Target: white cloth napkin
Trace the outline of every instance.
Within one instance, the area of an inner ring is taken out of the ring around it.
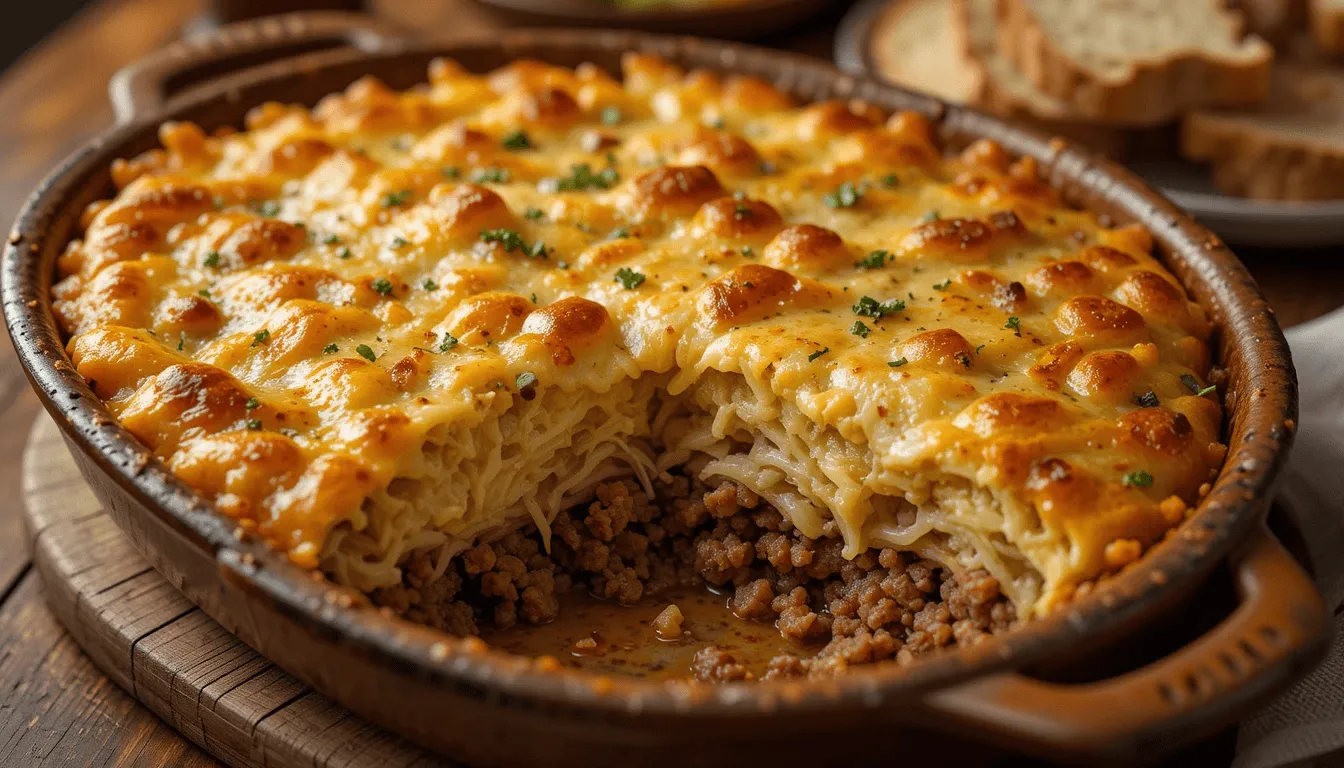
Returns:
[[[1233,768],[1279,768],[1283,766],[1344,766],[1344,629],[1344,539],[1344,308],[1287,332],[1300,385],[1300,426],[1280,494],[1303,532],[1320,588],[1335,616],[1335,638],[1327,658],[1321,666],[1247,721],[1239,729]]]

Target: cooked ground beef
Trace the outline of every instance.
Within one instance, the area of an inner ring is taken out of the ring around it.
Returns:
[[[537,532],[515,532],[462,553],[437,580],[429,553],[417,553],[405,564],[403,585],[376,592],[375,601],[412,619],[459,635],[476,634],[482,621],[503,629],[520,622],[539,624],[554,620],[560,608],[558,594],[574,589],[630,605],[673,588],[704,584],[731,592],[729,607],[739,618],[773,623],[787,640],[821,650],[808,656],[783,654],[769,662],[766,678],[834,674],[854,665],[893,660],[904,665],[920,654],[954,644],[970,645],[1014,624],[1013,606],[1001,595],[997,580],[981,570],[954,577],[930,561],[890,549],[872,550],[845,561],[839,538],[810,539],[799,534],[785,518],[748,489],[730,481],[713,488],[679,475],[660,483],[652,503],[631,481],[599,485],[594,502],[558,515],[552,525],[551,553],[547,555]],[[710,646],[695,654],[691,672],[697,679],[719,682],[749,678],[749,671],[730,652]]]

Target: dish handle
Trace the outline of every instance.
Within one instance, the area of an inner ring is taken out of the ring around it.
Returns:
[[[1267,692],[1319,661],[1328,646],[1328,613],[1319,591],[1287,550],[1262,526],[1232,558],[1239,604],[1230,616],[1205,634],[1173,654],[1118,677],[1085,684],[1056,684],[1009,672],[980,679],[928,695],[925,703],[936,713],[959,724],[1020,745],[1025,741],[1046,754],[1129,762],[1142,760],[1161,744],[1185,743],[1198,736],[1197,722],[1225,722],[1250,708]],[[1226,712],[1223,718],[1207,718],[1210,705]]]
[[[159,112],[174,94],[208,79],[283,58],[323,49],[350,46],[370,53],[395,49],[407,36],[391,24],[365,14],[345,12],[310,12],[277,15],[229,24],[209,34],[190,37],[170,44],[124,67],[114,74],[109,83],[109,94],[118,124],[126,124]]]

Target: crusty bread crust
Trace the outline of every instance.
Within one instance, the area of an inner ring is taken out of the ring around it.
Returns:
[[[1284,64],[1275,67],[1271,101],[1257,112],[1195,111],[1187,116],[1182,127],[1182,153],[1190,159],[1211,163],[1215,185],[1228,194],[1261,199],[1294,200],[1344,199],[1344,118],[1344,71],[1305,64]]]
[[[971,0],[905,0],[889,4],[876,21],[870,42],[872,59],[879,74],[889,81],[953,101],[973,105],[1088,147],[1117,160],[1176,152],[1175,132],[1164,128],[1132,130],[1075,117],[1064,102],[1042,94],[1036,99],[1024,97],[1020,90],[996,82],[971,37]]]
[[[1310,11],[1311,28],[1313,39],[1321,52],[1334,55],[1344,55],[1344,3],[1328,0],[1312,0]]]
[[[952,101],[976,106],[1017,121],[1031,124],[1043,131],[1062,136],[1118,159],[1125,155],[1132,141],[1127,132],[1119,128],[1071,119],[1064,111],[1064,105],[1034,104],[995,84],[983,63],[973,54],[969,29],[969,9],[967,0],[904,0],[889,4],[878,18],[872,38],[872,57],[880,75],[890,81]]]
[[[1225,59],[1197,51],[1155,59],[1131,59],[1122,77],[1105,77],[1070,56],[1054,42],[1025,0],[999,0],[1000,24],[1000,51],[1045,93],[1068,100],[1080,117],[1110,122],[1155,123],[1174,119],[1188,109],[1206,106],[1252,106],[1264,100],[1269,90],[1269,71],[1273,56],[1273,49],[1257,37],[1251,42],[1255,55],[1245,60]],[[1245,21],[1236,11],[1224,11],[1241,23]],[[1235,32],[1240,37],[1240,23]],[[1182,0],[1204,2],[1212,0]]]

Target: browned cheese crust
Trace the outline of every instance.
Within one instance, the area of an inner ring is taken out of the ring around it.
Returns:
[[[1022,614],[1048,607],[1081,583],[1130,562],[1177,523],[1222,460],[1219,402],[1208,387],[1210,322],[1151,253],[1151,237],[1066,206],[1029,160],[1016,160],[988,140],[944,156],[926,119],[854,101],[799,105],[769,82],[681,70],[655,57],[629,56],[622,81],[591,65],[572,70],[524,60],[482,76],[439,61],[424,86],[398,93],[366,78],[310,109],[269,103],[253,110],[242,133],[166,123],[161,148],[114,165],[115,197],[89,207],[83,234],[61,257],[54,304],[77,368],[124,426],[218,509],[301,563],[366,591],[400,584],[407,559],[429,551],[440,574],[452,556],[531,524],[547,535],[557,515],[615,476],[649,479],[692,461],[703,476],[734,480],[771,502],[807,538],[838,538],[848,559],[878,547],[912,551],[959,574],[988,569]]]

